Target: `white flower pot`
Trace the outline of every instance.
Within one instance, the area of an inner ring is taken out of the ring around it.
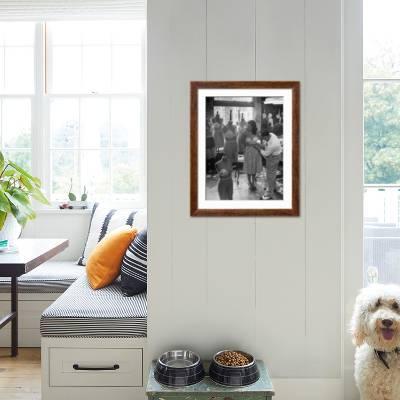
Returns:
[[[71,206],[75,209],[87,209],[88,207],[88,202],[86,201],[70,201],[68,202],[69,206]]]
[[[2,229],[0,231],[0,240],[8,240],[10,245],[15,244],[15,243],[20,236],[21,234],[22,229],[13,215],[9,213],[6,218],[5,222]]]

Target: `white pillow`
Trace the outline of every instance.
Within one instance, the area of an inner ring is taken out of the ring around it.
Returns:
[[[77,263],[79,265],[86,265],[87,258],[100,240],[109,232],[124,225],[130,225],[134,227],[139,231],[147,227],[147,214],[146,209],[140,209],[136,210],[128,209],[111,209],[108,207],[101,206],[96,202],[93,207],[86,243],[82,254]]]

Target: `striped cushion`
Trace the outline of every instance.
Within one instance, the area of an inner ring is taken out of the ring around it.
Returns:
[[[62,293],[78,278],[85,273],[85,268],[77,265],[72,261],[67,262],[57,261],[50,261],[43,264],[18,278],[18,289],[19,293]],[[10,278],[0,278],[0,293],[10,293]]]
[[[40,324],[41,336],[74,337],[146,337],[147,331],[147,306],[146,293],[131,297],[123,297],[119,280],[102,289],[94,290],[90,288],[86,276],[82,276],[61,296],[43,312]]]
[[[79,265],[86,265],[87,259],[91,252],[96,246],[99,241],[109,232],[124,225],[130,225],[135,227],[139,230],[144,228],[146,225],[146,210],[116,209],[111,209],[107,207],[100,206],[97,202],[93,207],[89,230],[85,246],[82,254],[77,263]]]
[[[140,231],[139,233],[132,242],[127,250],[122,262],[121,269],[121,285],[122,291],[125,296],[132,296],[147,290],[147,229]]]

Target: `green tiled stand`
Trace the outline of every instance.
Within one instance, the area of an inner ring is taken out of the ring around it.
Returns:
[[[271,400],[274,394],[274,390],[267,369],[262,361],[256,361],[260,372],[260,377],[258,381],[252,385],[241,387],[230,387],[219,385],[212,381],[208,375],[209,362],[204,362],[204,366],[206,373],[205,378],[200,382],[194,385],[184,387],[172,388],[161,385],[154,378],[154,370],[155,362],[153,362],[150,371],[146,392],[149,400]]]

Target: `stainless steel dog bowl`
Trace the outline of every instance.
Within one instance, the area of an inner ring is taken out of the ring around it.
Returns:
[[[211,379],[220,384],[228,386],[245,386],[253,384],[259,379],[260,375],[257,365],[254,358],[251,354],[238,350],[223,350],[216,353],[213,357],[213,359],[210,365],[209,374]],[[217,356],[226,351],[232,351],[240,353],[247,357],[249,359],[249,363],[244,366],[227,366],[220,363],[216,360]]]
[[[155,379],[160,383],[167,386],[183,386],[192,385],[201,381],[204,377],[204,369],[199,355],[189,350],[173,350],[162,354],[157,361],[154,373]]]

